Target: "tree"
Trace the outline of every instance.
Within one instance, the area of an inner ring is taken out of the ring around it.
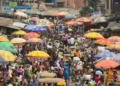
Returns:
[[[87,0],[88,2],[88,6],[95,10],[96,12],[98,4],[102,1],[99,0]]]
[[[85,0],[83,1],[85,6],[86,7],[83,7],[81,11],[80,12],[80,13],[82,16],[88,14],[88,13],[92,13],[93,11],[97,11],[97,7],[100,2],[100,0]]]
[[[90,7],[86,6],[88,7],[83,7],[81,11],[80,12],[81,16],[83,16],[87,14],[94,12],[93,11]]]

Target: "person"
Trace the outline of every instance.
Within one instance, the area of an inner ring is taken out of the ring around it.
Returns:
[[[67,68],[68,67],[64,67],[64,71],[63,74],[66,84],[66,86],[69,86],[69,74]]]
[[[96,75],[95,80],[97,86],[98,86],[99,82],[100,84],[100,79],[99,75]]]
[[[61,72],[61,70],[62,69],[58,68],[56,74],[57,74],[57,78],[63,78],[63,76]]]
[[[73,36],[70,38],[70,42],[71,46],[74,46],[75,42],[75,40]]]
[[[76,57],[80,58],[80,53],[77,48],[75,54]]]

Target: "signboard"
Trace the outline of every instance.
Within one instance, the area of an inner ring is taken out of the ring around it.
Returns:
[[[9,14],[11,10],[11,7],[7,6],[3,6],[2,9],[2,13],[6,13]]]
[[[17,6],[17,2],[9,2],[9,6]]]

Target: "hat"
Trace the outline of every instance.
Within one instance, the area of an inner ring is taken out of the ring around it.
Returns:
[[[14,86],[12,84],[8,84],[7,86]]]

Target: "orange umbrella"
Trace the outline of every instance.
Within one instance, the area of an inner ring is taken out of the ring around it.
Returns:
[[[25,39],[36,38],[40,36],[38,33],[33,32],[29,32],[25,34],[24,37]]]
[[[113,68],[119,65],[118,63],[112,60],[103,60],[99,62],[94,66],[97,68]]]
[[[120,45],[118,44],[113,44],[113,45],[106,47],[106,49],[113,50],[120,50]]]
[[[82,22],[91,22],[91,19],[86,17],[82,17],[80,18],[79,18],[75,21]]]
[[[120,42],[120,37],[118,36],[111,36],[113,37],[109,37],[108,40],[110,40],[114,42]]]
[[[42,42],[42,40],[38,38],[32,38],[30,39],[26,42],[37,43]]]
[[[72,20],[65,23],[68,25],[79,25],[83,24],[83,22],[79,22]]]
[[[99,38],[101,39],[97,39],[95,42],[96,44],[105,45],[110,45],[115,44],[113,42],[109,40],[104,38]]]

